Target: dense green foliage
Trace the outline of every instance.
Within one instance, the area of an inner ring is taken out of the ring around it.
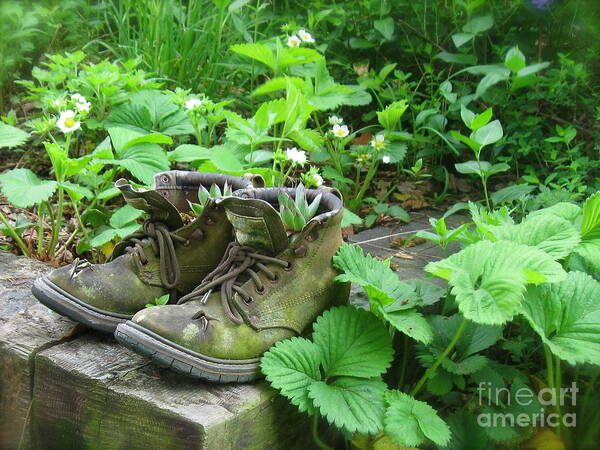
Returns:
[[[312,416],[315,441],[322,448],[328,447],[318,433],[319,417],[334,425],[358,449],[426,446],[461,449],[515,448],[527,439],[531,448],[592,448],[597,441],[598,401],[600,262],[600,9],[596,0],[342,0],[338,1],[184,0],[6,0],[0,3],[0,132],[1,194],[0,229],[7,249],[60,264],[76,256],[102,262],[122,238],[139,229],[142,212],[121,203],[114,182],[123,175],[137,187],[150,187],[154,174],[174,167],[239,175],[249,172],[261,175],[269,186],[334,186],[345,198],[344,226],[369,227],[380,221],[411,221],[407,209],[429,204],[448,210],[443,218],[429,220],[433,230],[417,232],[412,239],[435,241],[447,257],[426,266],[426,271],[446,288],[426,280],[399,281],[389,264],[346,244],[334,259],[341,280],[361,286],[368,300],[363,309],[340,306],[324,313],[316,322],[311,336],[282,341],[265,354],[261,364],[267,380],[303,412]],[[578,427],[480,426],[481,414],[506,413],[531,417],[541,410],[563,418],[576,413]],[[294,198],[282,196],[280,214],[290,232],[301,228],[316,212],[320,198],[309,204],[299,189]],[[547,405],[536,396],[540,392],[555,392],[575,381],[579,389],[577,405]],[[470,222],[452,230],[445,219],[459,210],[469,211]],[[208,198],[232,193],[203,189],[190,214],[199,214]],[[524,388],[538,399],[525,406],[514,403]],[[505,389],[503,398],[478,388]],[[148,306],[165,303],[165,298],[149,299]]]

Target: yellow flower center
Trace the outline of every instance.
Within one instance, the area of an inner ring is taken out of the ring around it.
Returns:
[[[71,118],[66,118],[64,122],[65,127],[70,128],[74,127],[76,123],[76,122],[75,118],[69,117]]]
[[[377,149],[380,149],[384,147],[384,141],[380,141],[376,140],[374,143],[374,147]]]

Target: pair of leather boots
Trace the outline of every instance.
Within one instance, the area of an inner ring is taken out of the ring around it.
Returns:
[[[336,274],[331,262],[341,243],[342,200],[335,191],[327,189],[305,189],[305,197],[309,202],[321,195],[320,205],[316,215],[298,232],[289,235],[277,211],[280,193],[294,197],[295,189],[261,187],[260,177],[248,178],[209,173],[170,171],[156,175],[153,190],[136,190],[123,179],[116,182],[126,202],[146,212],[147,218],[141,230],[129,236],[117,245],[106,264],[91,264],[84,260],[78,260],[35,281],[32,291],[38,300],[55,311],[92,328],[114,334],[117,341],[128,348],[178,372],[206,380],[220,382],[249,381],[259,377],[259,357],[277,341],[308,332],[315,318],[326,308],[348,302],[349,286],[334,281]],[[233,195],[207,199],[200,215],[187,222],[182,219],[190,213],[190,202],[198,202],[199,189],[209,189],[215,185],[223,192],[226,185],[233,190]],[[144,306],[165,294],[170,296],[167,305],[149,307]]]

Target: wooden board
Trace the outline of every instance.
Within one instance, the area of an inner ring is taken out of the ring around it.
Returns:
[[[145,359],[119,346],[109,337],[98,335],[88,335],[41,352],[36,356],[33,415],[33,434],[36,447],[47,449],[220,449],[311,448],[309,425],[305,419],[263,383],[219,385],[202,383],[156,367]]]
[[[34,278],[48,271],[50,267],[37,261],[0,252],[0,448],[6,450],[17,449],[22,439],[21,448],[29,448],[29,431],[26,427],[30,413],[33,359],[36,353],[61,341],[74,327],[74,323],[57,315],[36,301],[29,291]]]

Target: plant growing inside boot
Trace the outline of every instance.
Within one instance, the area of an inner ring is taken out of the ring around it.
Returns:
[[[218,185],[214,184],[210,187],[210,191],[203,186],[200,186],[198,193],[198,197],[199,203],[196,203],[188,201],[191,210],[189,214],[182,213],[182,217],[186,223],[201,215],[208,200],[211,198],[228,197],[232,195],[232,189],[226,181],[222,189]]]
[[[220,192],[250,187],[251,180],[218,174],[180,171],[158,173],[154,178],[155,190],[135,189],[124,178],[115,184],[128,204],[117,213],[111,227],[102,233],[109,240],[116,236],[124,237],[115,247],[106,264],[92,264],[85,260],[76,260],[73,264],[57,269],[34,282],[33,293],[39,301],[56,311],[90,327],[113,333],[117,324],[131,317],[146,306],[149,300],[168,296],[172,301],[192,290],[219,262],[232,238],[230,224],[223,210],[215,207],[215,201],[209,198],[204,201],[202,213],[188,224],[183,223],[181,212],[188,209],[188,200],[196,196],[200,185],[221,185]],[[146,213],[146,219],[140,229],[136,221],[140,209]]]
[[[323,310],[347,302],[349,285],[336,279],[338,273],[332,265],[332,259],[342,242],[340,225],[343,213],[342,201],[336,193],[330,191],[272,188],[256,188],[236,191],[233,197],[216,199],[216,207],[225,214],[233,228],[235,240],[229,244],[221,261],[192,292],[180,298],[177,304],[143,310],[117,328],[115,336],[119,342],[131,349],[184,374],[211,381],[224,382],[251,381],[260,375],[259,357],[279,340],[303,334]],[[296,195],[298,199],[315,205],[310,213],[304,211],[306,217],[312,216],[290,243],[283,221],[276,208],[279,194]],[[314,216],[319,201],[323,212]]]
[[[300,182],[295,191],[295,198],[293,199],[287,194],[283,193],[278,196],[279,204],[279,213],[282,221],[288,230],[295,232],[301,231],[308,222],[315,216],[320,204],[322,194],[317,195],[310,204],[306,199],[304,186]]]

